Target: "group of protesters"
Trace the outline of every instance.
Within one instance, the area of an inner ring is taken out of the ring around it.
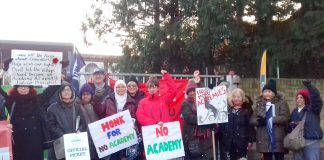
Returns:
[[[155,125],[164,126],[162,124],[173,121],[169,112],[169,107],[177,93],[176,83],[166,70],[161,70],[162,78],[166,81],[167,91],[165,95],[159,95],[159,81],[157,77],[150,77],[146,83],[148,93],[139,90],[138,80],[132,75],[125,80],[117,80],[112,89],[107,83],[106,72],[102,69],[96,69],[89,82],[81,86],[79,93],[76,93],[72,85],[63,79],[61,85],[48,87],[39,95],[34,86],[16,85],[6,93],[0,88],[0,92],[4,98],[4,103],[10,115],[10,124],[7,126],[13,130],[13,150],[14,160],[43,160],[43,149],[48,149],[48,159],[56,159],[53,147],[52,141],[69,133],[89,132],[88,124],[128,109],[133,120],[135,129],[139,136],[143,126]],[[298,91],[296,95],[296,106],[291,114],[283,94],[277,91],[276,82],[272,79],[263,87],[261,96],[256,99],[255,104],[239,86],[239,82],[231,84],[231,89],[229,89],[229,82],[223,81],[217,84],[227,86],[228,108],[228,122],[210,125],[198,125],[195,89],[203,86],[199,76],[199,72],[195,71],[193,79],[189,80],[186,89],[186,98],[181,107],[181,117],[184,121],[182,132],[185,149],[185,159],[213,159],[217,148],[221,160],[228,160],[247,159],[248,151],[252,149],[252,144],[256,142],[256,151],[262,154],[263,160],[284,160],[284,154],[289,151],[283,147],[283,140],[286,135],[293,130],[306,114],[304,132],[306,145],[303,149],[293,152],[294,160],[319,160],[320,154],[320,144],[323,134],[320,124],[320,114],[322,107],[322,101],[318,90],[308,81],[304,82],[305,89]],[[128,154],[125,149],[112,154],[102,159],[118,160],[125,159],[145,159],[144,147],[142,141],[136,154]],[[195,156],[188,147],[192,141],[197,141],[203,153]],[[90,135],[89,144],[91,159],[95,160],[99,158]],[[273,107],[275,116],[269,116],[267,110],[269,105]],[[273,134],[269,134],[269,129],[267,124],[270,120],[273,124]],[[218,140],[218,147],[213,147],[213,135]]]

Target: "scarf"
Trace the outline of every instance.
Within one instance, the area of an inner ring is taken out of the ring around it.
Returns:
[[[116,92],[116,87],[121,84],[125,86],[126,88],[126,82],[125,84],[124,80],[118,80],[115,82],[114,89],[114,93],[116,101],[117,112],[121,112],[123,109],[126,103],[127,99],[127,92],[125,91],[126,92],[122,95],[118,95]]]
[[[270,102],[267,102],[266,107],[266,119],[267,125],[266,123],[268,136],[269,137],[271,145],[271,150],[273,153],[274,149],[276,149],[275,132],[275,128],[273,126],[273,119],[276,115],[275,114],[275,105]]]

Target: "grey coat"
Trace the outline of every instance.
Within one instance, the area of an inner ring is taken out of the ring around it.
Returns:
[[[286,134],[286,133],[285,129],[288,123],[290,116],[289,107],[282,94],[279,93],[275,95],[275,96],[270,103],[275,104],[275,113],[276,115],[273,120],[273,123],[275,131],[275,135],[276,147],[273,152],[284,152],[286,151],[283,146],[283,140]],[[271,144],[268,135],[266,126],[258,126],[258,116],[265,117],[266,109],[266,101],[260,96],[255,103],[253,115],[250,120],[251,124],[256,127],[256,149],[257,151],[262,153],[267,152],[271,152]]]

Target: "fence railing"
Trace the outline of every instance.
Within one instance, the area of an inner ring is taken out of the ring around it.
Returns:
[[[155,76],[159,78],[163,75],[159,74],[148,74],[130,73],[110,73],[109,75],[111,79],[117,80],[120,79],[127,80],[128,77],[131,76],[131,75],[136,77],[139,83],[144,83],[148,80],[150,76]],[[201,79],[205,86],[207,86],[211,84],[217,84],[218,81],[226,79],[226,76],[224,75],[200,75]],[[179,74],[172,74],[172,77],[175,79],[188,79],[193,78],[193,75]],[[81,75],[85,75],[85,77],[90,77],[91,74],[92,76],[92,73],[86,72],[80,72],[80,78],[81,76]],[[86,78],[87,81],[88,78]]]

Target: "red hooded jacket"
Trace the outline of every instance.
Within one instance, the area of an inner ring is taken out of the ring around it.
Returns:
[[[170,74],[167,73],[163,75],[163,77],[166,82],[168,87],[168,91],[165,95],[161,95],[158,93],[154,94],[150,94],[139,102],[138,107],[136,114],[137,119],[141,126],[146,126],[156,124],[161,121],[165,123],[172,121],[171,117],[169,113],[169,108],[170,104],[173,100],[175,97],[177,92],[177,88],[175,83]]]

